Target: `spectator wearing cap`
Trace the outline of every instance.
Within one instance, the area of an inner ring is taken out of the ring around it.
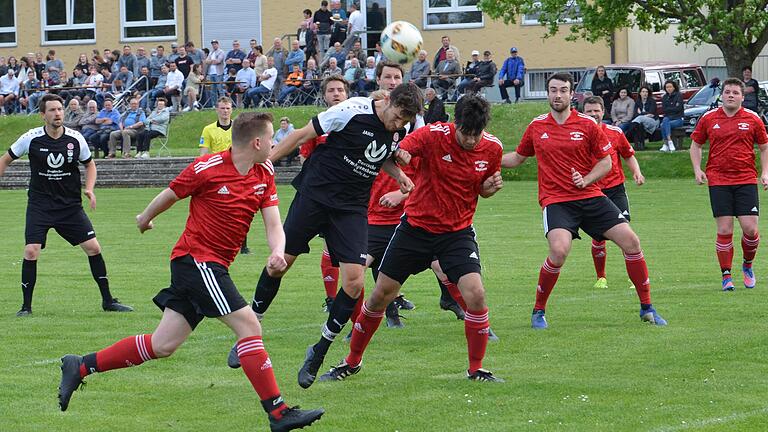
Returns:
[[[175,61],[180,55],[178,51],[179,45],[178,43],[174,42],[170,44],[171,48],[171,52],[167,57],[167,62],[175,62]]]
[[[430,75],[431,70],[429,62],[426,60],[427,56],[427,52],[425,50],[421,50],[418,54],[417,60],[413,62],[410,72],[410,80],[420,88],[425,89],[427,85],[428,75]]]
[[[225,64],[227,69],[235,69],[236,72],[243,68],[242,63],[246,56],[245,52],[240,49],[240,43],[237,39],[232,42],[232,49],[226,55],[225,60]]]
[[[330,41],[332,29],[331,27],[333,23],[332,18],[333,15],[328,8],[328,0],[322,0],[320,8],[314,13],[313,20],[317,28],[318,52],[320,56],[323,56],[330,46]]]
[[[460,54],[458,48],[450,44],[450,39],[447,35],[441,37],[441,47],[437,51],[434,58],[433,63],[433,70],[437,70],[439,65],[442,61],[446,60],[446,54],[449,50],[453,52],[453,60],[457,62],[460,66]]]
[[[505,61],[499,73],[499,88],[502,98],[505,103],[511,103],[507,91],[507,87],[515,87],[515,103],[519,102],[520,96],[520,88],[524,85],[525,65],[523,58],[518,56],[518,51],[516,47],[510,48],[510,56]]]
[[[341,0],[330,0],[330,10],[332,17],[333,24],[330,44],[337,42],[343,43],[347,37],[348,22],[346,10],[341,5]]]
[[[146,55],[145,47],[141,46],[137,48],[137,53],[135,59],[134,67],[133,72],[135,78],[141,76],[141,68],[145,67],[149,68],[150,64],[150,59]]]
[[[226,53],[221,48],[218,40],[215,39],[211,41],[211,51],[203,63],[204,65],[204,72],[207,76],[207,80],[216,83],[212,85],[211,89],[213,96],[212,100],[218,100],[219,96],[223,96],[223,87],[218,83],[225,79],[224,74],[224,65],[226,58]]]
[[[464,70],[464,75],[465,75],[461,81],[457,86],[457,93],[464,94],[467,88],[474,80],[474,79],[478,73],[478,69],[480,64],[480,60],[479,58],[480,52],[477,50],[473,50],[471,53],[471,60],[467,64]]]

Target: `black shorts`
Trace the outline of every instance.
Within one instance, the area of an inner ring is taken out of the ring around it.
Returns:
[[[410,275],[417,274],[429,268],[435,259],[439,260],[441,268],[451,282],[457,283],[462,276],[471,273],[481,273],[479,249],[472,226],[455,232],[436,234],[409,225],[404,215],[403,220],[396,230],[386,250],[379,268],[380,272],[397,281],[402,285]]]
[[[193,329],[206,317],[220,317],[234,312],[248,305],[240,294],[230,277],[227,268],[218,263],[210,262],[197,262],[190,254],[173,260],[170,264],[171,270],[171,286],[162,290],[153,298],[154,303],[162,310],[169,308],[183,315]]]
[[[368,225],[368,255],[372,256],[374,260],[371,264],[371,268],[377,268],[379,264],[380,264],[388,245],[395,232],[397,225]]]
[[[328,206],[305,196],[297,192],[292,202],[284,223],[284,229],[286,237],[285,253],[296,256],[310,251],[309,243],[317,234],[323,234],[332,260],[335,262],[365,265],[367,257],[367,240],[368,236],[367,213],[367,207],[361,207],[360,211],[341,210]]]
[[[628,223],[627,219],[612,201],[604,196],[551,204],[545,207],[543,211],[543,218],[545,237],[551,229],[559,228],[568,230],[574,238],[579,238],[579,227],[592,238],[600,241],[605,240],[603,234],[611,228],[621,223]]]
[[[623,183],[616,186],[609,188],[601,190],[618,208],[622,213],[627,220],[627,221],[631,221],[629,203],[624,184]]]
[[[743,185],[730,185],[710,186],[709,191],[711,206],[714,217],[733,216],[759,216],[759,200],[757,184],[745,184]]]
[[[26,215],[25,240],[26,244],[41,244],[45,249],[48,230],[53,229],[63,238],[73,246],[76,246],[86,241],[96,237],[95,231],[90,220],[81,206],[76,206],[59,210],[52,211],[47,209],[42,209],[33,205],[28,205]]]

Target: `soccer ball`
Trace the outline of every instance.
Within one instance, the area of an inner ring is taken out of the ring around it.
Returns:
[[[402,64],[407,63],[417,56],[418,52],[422,49],[423,41],[422,35],[414,25],[408,22],[402,21],[395,21],[390,24],[383,30],[380,40],[382,50],[387,59]]]

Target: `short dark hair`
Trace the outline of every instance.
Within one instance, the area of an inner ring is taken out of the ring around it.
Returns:
[[[723,91],[724,90],[726,85],[737,86],[741,89],[741,93],[743,94],[745,90],[745,85],[743,81],[737,78],[730,77],[723,81],[722,86]]]
[[[752,67],[749,65],[742,67],[742,72],[747,71],[745,70],[750,70],[748,71],[752,72]]]
[[[546,88],[548,92],[550,82],[553,80],[557,80],[565,82],[568,82],[572,91],[574,90],[574,79],[571,73],[565,72],[561,72],[551,75],[546,81]]]
[[[163,103],[167,105],[167,99],[164,97],[158,97],[156,100],[156,102],[162,101]]]
[[[38,109],[40,113],[45,113],[46,103],[49,102],[56,101],[61,103],[64,107],[64,99],[60,96],[56,94],[49,94],[51,93],[43,95],[38,104]]]
[[[328,84],[333,81],[337,81],[343,83],[344,88],[347,95],[351,94],[350,93],[350,89],[349,82],[342,76],[338,74],[334,74],[327,77],[321,82],[321,94],[324,95]]]
[[[584,107],[588,104],[596,104],[600,105],[602,110],[605,110],[605,105],[603,100],[602,97],[598,96],[590,96],[586,98],[585,98],[582,104],[582,107]]]
[[[328,1],[324,0],[321,1],[321,6],[328,6]]]
[[[490,104],[475,92],[474,94],[468,94],[459,99],[454,110],[456,128],[464,134],[471,136],[476,136],[480,135],[487,125],[490,119]]]
[[[267,126],[273,122],[273,117],[271,113],[267,112],[242,112],[235,119],[232,126],[232,146],[242,146],[248,143],[258,136],[262,136],[266,134],[268,129]]]
[[[303,13],[311,16],[312,15],[312,11],[309,9],[305,9],[303,12]]]
[[[404,72],[403,68],[401,64],[390,61],[380,61],[376,66],[375,73],[376,79],[380,78],[383,71],[384,67],[388,67],[398,69],[400,72],[402,77],[404,76]]]
[[[402,112],[402,114],[410,117],[414,117],[421,112],[422,112],[424,103],[421,90],[415,83],[407,82],[399,85],[392,90],[390,94],[390,104],[394,107],[399,108]]]
[[[673,80],[669,79],[664,82],[664,88],[666,92],[666,86],[671,83],[673,85],[674,89],[675,92],[679,92],[679,83],[675,80]]]

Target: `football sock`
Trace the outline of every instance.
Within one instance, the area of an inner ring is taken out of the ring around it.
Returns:
[[[339,267],[334,267],[329,254],[327,251],[323,250],[321,261],[321,270],[326,293],[326,297],[334,299],[338,288]]]
[[[279,419],[282,417],[280,413],[286,406],[281,396],[274,374],[271,361],[265,348],[261,336],[253,336],[240,339],[237,343],[237,352],[244,372],[259,396],[264,410],[274,418]]]
[[[756,254],[758,248],[759,242],[759,234],[756,234],[755,237],[751,238],[744,235],[742,237],[741,242],[743,253],[743,264],[748,268],[752,266],[752,262]]]
[[[247,239],[247,235],[243,240],[241,247],[241,251],[242,249],[246,249],[248,248]]]
[[[473,373],[482,367],[482,363],[486,350],[489,334],[489,328],[488,309],[487,307],[480,311],[474,311],[466,310],[465,315],[465,333],[468,347],[469,367],[469,374]]]
[[[728,278],[730,275],[730,271],[732,267],[732,261],[734,250],[732,240],[732,234],[717,234],[716,247],[716,252],[719,264],[724,277],[726,277],[726,271]]]
[[[342,289],[340,289],[332,306],[326,323],[322,329],[322,334],[320,339],[314,346],[314,353],[324,356],[327,352],[336,337],[341,331],[352,315],[357,299],[352,298]]]
[[[468,310],[467,306],[460,291],[458,287],[455,283],[445,280],[447,281],[443,284],[448,292],[451,298],[456,301],[465,312]]]
[[[641,304],[647,305],[651,305],[650,285],[647,265],[642,251],[635,254],[625,254],[625,264],[629,278],[634,285]]]
[[[88,257],[92,275],[98,286],[103,302],[107,303],[113,300],[109,287],[109,282],[105,262],[101,253],[93,256]]]
[[[593,239],[591,247],[592,255],[597,278],[605,278],[606,274],[605,269],[607,256],[606,241],[598,241]]]
[[[146,361],[157,358],[152,347],[152,334],[144,334],[124,338],[114,344],[95,353],[89,354],[83,357],[83,362],[80,369],[81,378],[96,372],[105,372],[110,370],[124,368],[132,366],[137,366]]]
[[[384,316],[384,312],[375,312],[368,309],[365,303],[362,308],[360,316],[353,327],[352,336],[350,343],[350,352],[345,360],[348,365],[352,367],[356,367],[361,363],[363,354],[373,335],[379,327]]]
[[[37,260],[28,260],[24,259],[22,263],[21,285],[23,296],[23,302],[22,309],[31,310],[31,306],[34,288],[36,283],[36,274]]]
[[[454,298],[451,294],[448,289],[445,285],[436,274],[436,278],[441,292],[441,300],[445,301],[449,301]]]
[[[351,315],[349,321],[353,323],[357,321],[357,319],[361,311],[362,306],[364,302],[364,288],[363,288],[355,304]]]
[[[545,310],[548,298],[552,291],[559,276],[560,270],[562,268],[555,266],[550,260],[548,256],[540,269],[540,271],[536,295],[536,300],[534,308],[536,310]]]
[[[265,266],[258,281],[252,304],[252,309],[260,316],[264,314],[269,307],[276,296],[280,286],[281,278],[274,278],[269,275]]]

